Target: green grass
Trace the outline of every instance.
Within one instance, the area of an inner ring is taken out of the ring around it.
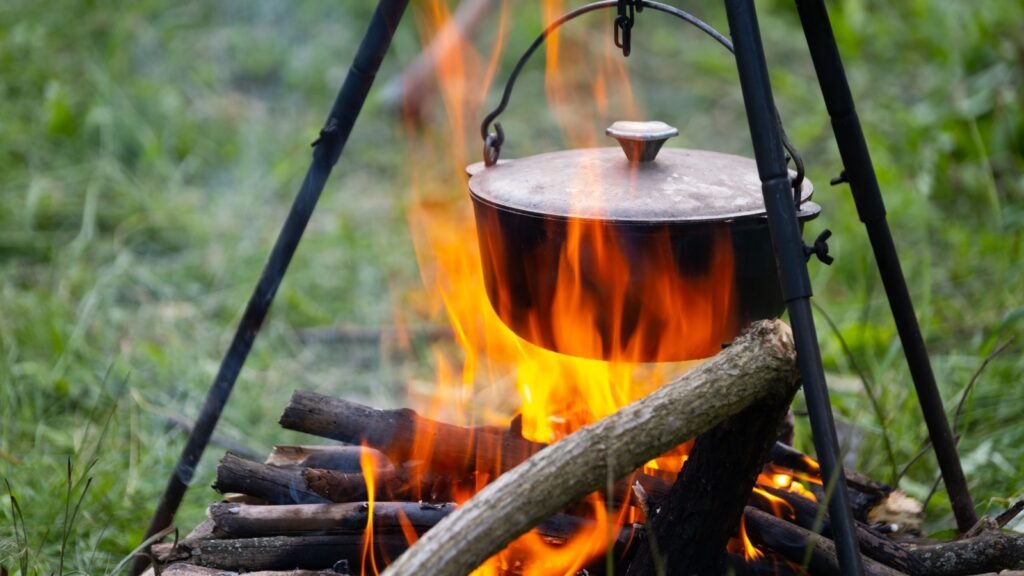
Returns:
[[[165,415],[195,415],[306,166],[309,148],[344,73],[372,6],[314,2],[61,2],[59,7],[21,0],[0,4],[0,472],[12,489],[0,498],[0,564],[14,573],[107,573],[138,543],[184,439]],[[997,511],[1024,494],[1024,402],[1018,392],[1024,367],[1024,203],[1023,10],[1016,2],[850,1],[833,6],[833,17],[923,329],[950,414],[977,368],[1001,343],[1017,338],[979,377],[963,411],[961,453],[980,511]],[[389,364],[370,352],[301,344],[296,329],[334,323],[385,324],[419,281],[405,220],[404,134],[389,112],[371,100],[333,177],[218,430],[260,452],[298,437],[279,430],[276,420],[292,388],[317,388],[383,405],[400,404],[405,379],[428,368]],[[758,2],[778,102],[792,140],[803,150],[825,214],[806,230],[808,237],[831,227],[835,266],[811,265],[818,304],[833,317],[850,353],[822,320],[818,328],[828,371],[839,376],[864,372],[878,397],[881,419],[857,386],[836,386],[836,413],[863,431],[857,468],[881,479],[893,473],[881,436],[889,435],[896,464],[908,463],[926,436],[867,241],[847,190],[826,185],[841,168],[791,2]],[[750,154],[733,63],[718,47],[670,22],[645,12],[629,65],[639,100],[651,115],[681,126],[683,145]],[[511,130],[509,156],[562,146],[543,105],[542,62],[525,72],[504,125]],[[201,520],[218,448],[204,459],[178,520],[186,528]],[[510,33],[505,72],[539,28],[539,14],[525,10]],[[399,33],[381,77],[388,78],[417,52],[411,19]],[[924,499],[936,474],[930,454],[911,466],[900,486]],[[929,507],[930,531],[952,526],[945,494],[940,490]],[[582,43],[606,41],[603,23],[597,18],[566,35]],[[694,9],[725,30],[719,3],[700,3]],[[805,425],[799,441],[810,447]]]

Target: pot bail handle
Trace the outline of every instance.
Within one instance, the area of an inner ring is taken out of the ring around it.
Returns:
[[[652,0],[601,0],[578,7],[564,14],[547,25],[519,59],[506,82],[501,99],[497,107],[485,116],[481,124],[480,132],[483,143],[483,155],[485,167],[490,167],[497,164],[504,141],[504,134],[501,124],[495,119],[507,109],[515,82],[526,63],[551,34],[564,24],[587,13],[603,9],[618,8],[624,3],[632,7],[638,12],[646,8],[676,17],[696,27],[732,53],[734,49],[731,41],[710,25],[689,13],[676,7]],[[802,202],[800,193],[805,171],[801,156],[790,142],[786,134],[777,110],[776,114],[782,145],[795,164],[796,176],[791,179],[795,202],[798,207]],[[489,131],[493,123],[495,132]]]

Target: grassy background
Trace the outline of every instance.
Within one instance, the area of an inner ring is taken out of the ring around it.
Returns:
[[[195,415],[308,161],[308,145],[330,105],[372,7],[358,3],[248,1],[198,2],[63,0],[56,4],[10,0],[0,4],[0,474],[11,486],[0,498],[0,564],[18,574],[24,561],[29,573],[107,573],[139,541],[184,438],[167,417]],[[1024,107],[1024,6],[999,0],[974,2],[847,0],[830,7],[924,333],[950,414],[968,382],[993,350],[1024,331]],[[382,362],[380,350],[302,344],[297,330],[340,322],[372,326],[390,321],[393,310],[419,282],[405,217],[403,130],[387,108],[371,100],[334,175],[218,430],[259,452],[295,438],[275,423],[292,388],[320,388],[380,405],[400,404],[407,379],[431,372],[427,363]],[[808,237],[830,227],[835,266],[811,265],[818,302],[836,324],[818,323],[838,415],[859,430],[852,455],[859,469],[884,480],[912,460],[926,436],[871,254],[847,190],[826,186],[840,166],[792,4],[778,0],[758,2],[778,102],[791,137],[804,153],[825,214],[807,229]],[[629,67],[642,108],[681,127],[680,145],[751,154],[733,64],[716,46],[645,12]],[[1018,339],[981,373],[963,411],[961,454],[980,512],[999,511],[1024,492],[1024,398],[1019,393],[1024,360]],[[542,65],[534,65],[523,77],[505,124],[520,127],[506,154],[513,156],[562,146],[553,122],[531,122],[543,97]],[[214,493],[207,489],[220,448],[214,447],[202,464],[178,519],[183,527],[196,524]],[[540,9],[517,8],[503,63],[506,71],[541,26]],[[388,78],[413,57],[420,42],[410,19],[399,32],[381,77]],[[911,466],[899,485],[921,499],[927,496],[937,470],[930,454]],[[604,21],[597,17],[565,37],[582,45],[607,41]],[[942,490],[929,504],[930,531],[952,526]],[[726,30],[719,2],[691,2],[686,6]],[[876,410],[862,390],[862,376],[878,398]],[[83,492],[87,477],[92,481],[75,516],[70,508]],[[17,521],[11,493],[25,515]],[[805,425],[799,441],[810,448]]]

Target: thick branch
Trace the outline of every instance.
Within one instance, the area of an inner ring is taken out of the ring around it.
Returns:
[[[370,507],[365,503],[320,504],[257,506],[227,503],[218,503],[210,506],[207,512],[213,521],[217,536],[236,538],[266,536],[286,536],[316,533],[362,533],[366,528]],[[376,502],[373,507],[373,525],[375,531],[400,531],[403,523],[421,532],[432,527],[455,509],[453,503],[427,504],[408,502]]]
[[[389,575],[422,573],[440,576],[466,574],[525,531],[565,505],[617,480],[652,458],[734,416],[755,402],[788,397],[798,377],[791,332],[782,321],[760,321],[721,354],[643,399],[537,453],[515,469],[503,475],[425,535],[384,573]]]
[[[975,537],[945,543],[922,546],[912,549],[912,553],[924,566],[924,574],[931,576],[963,576],[982,573],[1024,569],[1024,534],[1004,532],[987,532]]]
[[[383,452],[392,462],[423,461],[426,469],[441,473],[470,474],[481,462],[493,465],[494,469],[483,471],[497,474],[510,469],[545,446],[509,433],[501,433],[489,428],[465,428],[424,418],[411,409],[381,410],[309,391],[295,391],[279,422],[285,428],[329,438],[351,444],[365,444]]]
[[[648,520],[647,536],[653,541],[650,546],[641,545],[629,568],[628,575],[635,576],[658,573],[658,563],[668,575],[704,575],[715,576],[725,573],[726,544],[737,532],[739,521],[769,449],[772,444],[792,398],[791,394],[769,401],[757,403],[697,438],[682,470],[666,498],[656,502],[655,511]]]

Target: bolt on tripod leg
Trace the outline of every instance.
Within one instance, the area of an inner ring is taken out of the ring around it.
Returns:
[[[860,219],[865,224],[923,414],[960,532],[964,533],[977,523],[977,516],[956,449],[956,443],[949,424],[886,217],[886,211],[839,52],[823,0],[796,0],[796,4],[826,106],[832,121],[835,136]]]
[[[146,533],[146,539],[170,526],[216,425],[314,210],[327,179],[342,152],[409,0],[381,0],[374,14],[353,62],[316,143],[311,164],[284,223],[213,382],[192,431],[173,471]],[[147,566],[150,559],[139,554],[132,565],[130,573],[138,576]]]
[[[828,503],[841,571],[844,576],[860,576],[863,570],[849,503],[833,420],[810,303],[811,288],[795,206],[754,6],[752,0],[725,0],[743,97],[751,133],[780,280],[794,335],[799,367],[817,454],[829,496]]]

